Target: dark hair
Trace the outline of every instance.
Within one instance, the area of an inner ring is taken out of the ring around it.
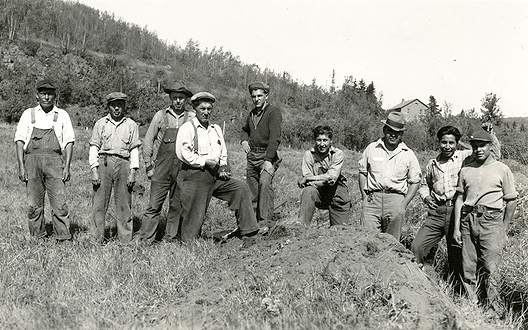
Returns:
[[[438,140],[442,140],[440,139],[445,135],[452,135],[454,136],[457,143],[458,143],[461,137],[461,133],[460,132],[456,127],[452,126],[445,126],[443,127],[438,130],[437,135]]]
[[[325,135],[329,138],[332,139],[333,135],[333,130],[329,126],[325,125],[326,126],[320,125],[313,129],[313,138],[315,139],[320,135]]]

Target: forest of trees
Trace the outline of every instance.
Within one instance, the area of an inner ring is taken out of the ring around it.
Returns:
[[[213,120],[226,125],[226,138],[237,140],[242,122],[250,109],[251,102],[246,88],[249,82],[258,80],[267,82],[271,87],[270,101],[282,109],[284,118],[283,133],[284,144],[299,148],[311,140],[311,128],[318,124],[330,124],[335,129],[335,141],[348,148],[360,150],[381,135],[380,120],[387,116],[382,107],[382,93],[378,93],[374,84],[349,76],[341,86],[335,86],[335,72],[332,72],[332,85],[329,90],[320,87],[314,79],[309,85],[295,81],[287,71],[279,73],[242,62],[239,57],[221,48],[201,49],[198,41],[190,40],[184,45],[169,44],[159,39],[155,33],[79,3],[56,0],[0,0],[0,120],[10,123],[16,122],[23,110],[35,104],[34,87],[36,81],[45,76],[55,80],[59,88],[59,105],[69,112],[76,126],[89,127],[106,112],[103,98],[109,91],[121,91],[129,95],[128,110],[130,116],[141,124],[148,124],[156,111],[167,106],[168,98],[163,92],[163,86],[177,80],[185,82],[192,91],[210,91],[218,97]],[[480,126],[482,114],[471,108],[453,117],[447,101],[441,109],[432,95],[429,101],[430,111],[419,121],[411,122],[405,140],[415,150],[434,148],[436,130],[444,124],[455,124],[467,135]],[[481,102],[493,107],[488,111],[501,114],[497,104],[500,98],[489,92]],[[507,122],[509,130],[496,129],[509,142],[509,136],[525,127]]]

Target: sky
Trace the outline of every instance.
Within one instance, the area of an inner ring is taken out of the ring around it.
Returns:
[[[526,97],[528,90],[528,1],[422,1],[286,0],[94,0],[76,0],[93,8],[115,14],[116,18],[145,27],[170,44],[177,44],[183,48],[189,39],[199,42],[201,50],[222,47],[248,64],[255,63],[262,69],[267,68],[277,73],[287,71],[293,79],[309,84],[315,78],[318,85],[329,89],[333,69],[337,87],[349,76],[374,83],[377,93],[383,93],[383,108],[390,108],[403,100],[418,99],[427,104],[432,94],[439,105],[450,104],[454,114],[474,107],[478,112],[485,93],[497,93],[502,113],[507,117],[528,116]]]

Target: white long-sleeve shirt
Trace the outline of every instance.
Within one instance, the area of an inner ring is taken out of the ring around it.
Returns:
[[[178,158],[187,164],[194,167],[204,167],[207,159],[213,160],[218,162],[220,166],[227,165],[227,151],[224,138],[220,127],[215,124],[209,124],[207,128],[201,124],[197,118],[193,118],[191,122],[184,123],[179,129],[176,141],[176,153]],[[194,150],[194,143],[195,131],[193,124],[195,125],[198,138],[198,150]]]

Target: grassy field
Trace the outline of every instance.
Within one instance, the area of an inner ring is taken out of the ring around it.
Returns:
[[[352,324],[354,328],[405,329],[415,328],[417,323],[410,317],[403,317],[405,308],[390,300],[391,284],[383,282],[354,287],[349,273],[346,281],[329,282],[327,276],[314,277],[301,293],[295,283],[296,273],[278,280],[259,269],[252,270],[252,264],[245,264],[252,257],[237,238],[222,247],[208,238],[188,245],[161,243],[149,247],[138,244],[120,244],[115,237],[114,205],[110,206],[107,221],[109,240],[103,245],[92,245],[88,232],[91,210],[91,194],[90,173],[87,160],[89,131],[77,131],[72,167],[72,179],[67,188],[74,240],[70,243],[57,243],[52,239],[38,242],[31,239],[27,230],[25,187],[18,179],[13,140],[15,126],[1,125],[0,130],[0,151],[3,156],[0,178],[0,322],[1,329],[221,329],[345,329]],[[440,246],[434,258],[436,270],[428,273],[436,289],[452,296],[450,307],[460,320],[457,327],[466,328],[513,329],[520,326],[520,320],[514,317],[526,309],[528,256],[525,247],[528,242],[525,193],[528,181],[522,173],[528,173],[526,167],[507,161],[519,178],[518,187],[521,192],[521,204],[509,232],[509,240],[501,273],[505,297],[517,311],[505,320],[499,320],[481,311],[463,298],[453,296],[441,276],[445,265],[445,247]],[[283,161],[275,179],[276,193],[276,213],[279,223],[286,225],[295,223],[300,190],[295,186],[300,170],[301,150],[282,149]],[[203,229],[205,236],[211,236],[213,232],[235,228],[234,215],[220,202],[213,200]],[[344,172],[348,178],[352,201],[351,219],[358,219],[360,206],[357,185],[357,163],[359,153],[348,151]],[[408,247],[423,220],[425,212],[422,204],[416,197],[410,208],[402,242]],[[139,218],[147,205],[149,184],[141,168],[137,185],[146,188],[145,193],[139,188],[133,196],[134,227],[137,231],[140,224]],[[244,157],[238,145],[229,145],[229,153],[234,165],[233,174],[242,179],[245,164]],[[290,240],[286,235],[281,241],[267,241],[261,259],[270,258],[287,245]],[[313,228],[328,235],[326,213],[317,211]],[[452,329],[452,323],[435,324],[435,329]],[[422,166],[433,153],[419,154]],[[215,295],[219,288],[217,283],[226,283],[221,294]],[[242,278],[237,275],[237,271],[255,275]],[[46,204],[46,216],[49,221],[50,210]]]

